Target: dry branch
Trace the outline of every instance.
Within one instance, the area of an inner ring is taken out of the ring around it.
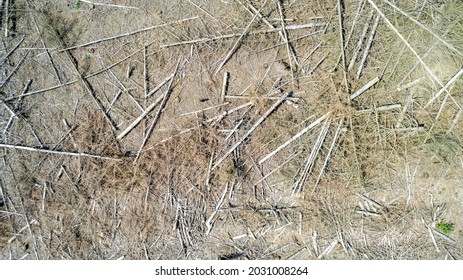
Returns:
[[[236,51],[240,45],[242,40],[244,37],[244,36],[248,34],[248,31],[251,26],[254,22],[258,15],[256,14],[251,20],[246,27],[228,53],[216,70],[215,73],[216,75],[223,67],[233,55]],[[262,7],[266,4],[267,0],[265,0],[265,1],[262,5]]]
[[[67,51],[79,48],[87,47],[92,45],[97,44],[108,41],[113,40],[120,38],[134,35],[140,33],[163,27],[171,25],[180,23],[198,18],[197,16],[180,20],[153,26],[141,29],[130,32],[109,37],[96,40],[82,44],[65,48],[57,51],[60,52]]]
[[[41,148],[37,148],[26,146],[12,144],[0,143],[0,148],[4,148],[22,150],[30,151],[49,154],[53,154],[70,156],[85,157],[101,159],[109,160],[113,160],[120,161],[121,159],[109,157],[90,154],[86,153],[61,151],[51,150]]]
[[[346,89],[346,94],[350,92],[349,88],[347,75],[346,60],[344,44],[344,39],[343,18],[343,12],[342,6],[343,0],[337,0],[338,19],[339,27],[340,46],[341,50],[342,62],[342,68],[344,80],[345,87]]]
[[[366,37],[368,30],[370,26],[370,22],[372,19],[374,15],[374,11],[371,11],[370,15],[367,21],[361,34],[358,39],[357,45],[352,56],[349,64],[347,68],[349,72],[351,70],[355,63],[357,59],[359,53],[362,47],[364,40]]]
[[[206,235],[207,235],[211,232],[215,219],[215,218],[218,213],[218,212],[224,201],[224,200],[229,188],[228,183],[225,187],[221,197],[217,203],[213,213],[210,216],[207,220],[206,223],[207,230],[206,231]]]
[[[207,43],[207,42],[238,37],[242,36],[243,33],[235,33],[233,34],[229,34],[212,37],[205,37],[192,40],[182,41],[174,43],[159,46],[162,48],[166,48],[183,45],[189,44],[202,43]],[[324,23],[321,24],[311,23],[310,24],[290,25],[286,26],[286,30],[294,30],[305,29],[309,28],[324,27],[328,25]],[[251,31],[246,34],[248,35],[263,34],[282,31],[282,28],[272,28],[265,30]]]
[[[286,98],[292,94],[292,92],[288,92],[283,96],[276,102],[274,104],[262,117],[258,119],[254,125],[242,136],[240,140],[235,143],[215,164],[212,168],[213,169],[214,169],[224,160],[237,148],[246,140],[259,125],[267,119],[269,115],[273,113],[286,99]]]
[[[26,36],[22,36],[20,40],[2,59],[0,59],[0,63],[2,63],[9,58],[9,57],[21,44],[24,41],[25,37]]]
[[[149,128],[138,151],[136,158],[134,162],[135,163],[136,163],[141,154],[144,147],[146,143],[150,137],[153,130],[159,120],[162,113],[172,92],[172,87],[175,76],[178,71],[180,60],[179,60],[177,64],[176,68],[171,79],[165,94],[164,95],[160,106],[158,111],[155,116],[152,123]]]
[[[367,56],[368,58],[369,51],[372,45],[373,40],[376,33],[377,28],[380,20],[380,16],[378,15],[374,23],[366,46],[361,60],[359,66],[356,76],[356,79],[359,79],[361,75],[366,62]]]
[[[225,72],[223,78],[223,82],[221,96],[221,101],[224,102],[226,94],[227,94],[228,84],[229,76],[230,76],[229,72]]]
[[[153,110],[164,98],[164,96],[159,96],[151,105],[146,108],[144,112],[136,119],[122,132],[116,137],[117,140],[121,140],[133,129]]]
[[[322,128],[313,148],[306,162],[303,170],[299,179],[294,183],[293,188],[293,195],[299,193],[302,189],[303,186],[307,179],[310,175],[316,159],[319,153],[323,143],[325,141],[328,131],[330,124],[325,124],[323,128]]]
[[[335,150],[336,144],[338,144],[338,137],[340,136],[343,125],[343,120],[340,120],[338,124],[336,131],[329,149],[324,162],[322,166],[318,177],[314,187],[312,191],[312,195],[313,194],[321,179],[325,171],[325,169],[333,154]]]
[[[460,76],[463,74],[463,66],[441,89],[438,93],[431,98],[425,106],[425,108],[430,106],[444,91],[447,91],[447,88],[453,84],[458,78]]]
[[[366,91],[373,86],[380,80],[379,77],[375,77],[374,79],[370,81],[361,88],[354,93],[350,96],[350,100],[352,100],[364,93]]]
[[[81,2],[87,3],[94,6],[102,6],[113,7],[120,8],[135,9],[139,9],[141,8],[130,6],[118,5],[114,4],[98,3],[90,1],[84,0],[78,0]]]
[[[300,137],[319,124],[327,118],[330,114],[330,112],[328,112],[328,113],[319,118],[303,129],[277,148],[268,154],[263,158],[259,161],[259,164],[262,164],[271,157],[287,146],[294,141]]]

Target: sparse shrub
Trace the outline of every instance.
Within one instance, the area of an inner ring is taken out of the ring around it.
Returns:
[[[446,222],[442,220],[437,224],[436,228],[437,230],[446,235],[450,235],[454,230],[454,224],[450,222]]]

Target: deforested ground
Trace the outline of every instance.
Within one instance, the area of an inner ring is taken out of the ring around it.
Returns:
[[[6,259],[463,259],[463,127],[462,123],[463,85],[463,2],[459,0],[438,1],[350,0],[303,1],[253,0],[150,0],[88,1],[2,0],[1,5],[0,90],[0,257]]]

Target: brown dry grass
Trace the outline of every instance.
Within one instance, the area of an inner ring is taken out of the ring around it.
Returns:
[[[77,10],[70,1],[15,1],[16,29],[2,21],[2,58],[24,37],[24,41],[5,61],[2,80],[12,74],[1,90],[1,142],[45,150],[67,151],[114,158],[108,159],[35,152],[2,148],[1,175],[0,250],[2,258],[51,259],[312,259],[429,259],[462,258],[462,226],[461,151],[461,82],[460,78],[429,107],[425,104],[457,73],[463,60],[459,40],[462,34],[461,15],[449,13],[462,7],[458,1],[416,3],[401,3],[399,8],[445,40],[440,42],[429,30],[423,30],[383,0],[373,0],[397,30],[393,32],[382,17],[365,61],[361,61],[376,15],[368,1],[344,1],[343,22],[346,65],[354,55],[364,27],[369,27],[353,67],[344,76],[340,44],[337,1],[283,2],[285,26],[312,23],[327,25],[287,31],[300,65],[295,62],[283,39],[263,21],[256,18],[240,41],[236,42],[254,17],[244,7],[251,2],[274,27],[282,26],[278,6],[272,1],[210,1],[195,0],[200,9],[186,1],[123,1],[136,9],[83,5]],[[148,115],[120,141],[115,138],[151,104],[168,91],[171,95]],[[259,161],[328,111],[330,116],[263,163]],[[292,91],[292,96],[268,116],[245,140],[243,136],[285,93]],[[440,219],[455,222],[455,232],[446,238],[432,232]],[[352,101],[349,96],[377,76],[380,82]],[[86,43],[152,26],[156,28],[82,46]],[[149,97],[145,96],[178,68],[174,79]],[[227,97],[222,101],[223,72],[230,72]],[[243,142],[215,168],[210,168],[239,141]],[[399,31],[422,59],[422,64],[398,36]],[[138,152],[153,121],[157,121],[139,157]],[[236,44],[233,54],[217,75],[216,70]],[[219,38],[205,42],[186,43],[200,38]],[[227,34],[237,34],[227,40],[219,37]],[[398,88],[419,80],[407,89]],[[401,107],[383,110],[388,104]],[[303,181],[299,192],[292,188]],[[303,168],[310,165],[307,177]],[[182,45],[165,47],[182,41]],[[238,106],[250,104],[234,112]]]

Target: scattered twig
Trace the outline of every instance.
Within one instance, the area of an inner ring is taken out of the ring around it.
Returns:
[[[385,2],[389,5],[408,19],[410,20],[419,26],[419,27],[428,32],[434,37],[447,47],[461,56],[463,56],[463,53],[458,50],[451,44],[443,39],[438,35],[430,29],[406,13],[388,0],[384,0],[384,2]]]

